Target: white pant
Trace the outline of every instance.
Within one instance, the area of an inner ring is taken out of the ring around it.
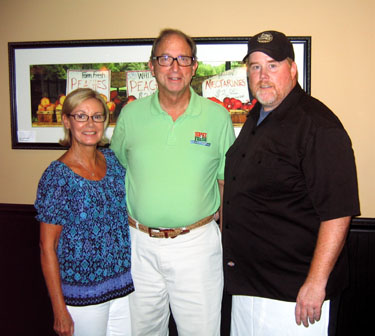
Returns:
[[[231,336],[324,336],[328,335],[329,314],[330,301],[324,301],[320,321],[316,322],[308,327],[304,327],[303,324],[297,325],[295,321],[295,309],[296,303],[249,296],[233,295],[232,300]]]
[[[220,334],[220,318],[223,282],[221,234],[217,223],[213,221],[205,225],[175,238],[153,238],[138,230],[130,227],[132,250],[132,275],[135,289],[130,298],[130,307],[132,323],[132,336],[160,336],[168,335],[169,305],[170,305],[177,327],[179,336],[215,336]]]
[[[86,306],[66,306],[74,322],[74,336],[131,336],[131,327],[128,296],[118,298],[104,303]]]

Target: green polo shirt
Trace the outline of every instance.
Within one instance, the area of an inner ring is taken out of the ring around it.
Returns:
[[[187,110],[175,122],[159,105],[158,92],[145,98],[134,101],[124,107],[119,117],[111,142],[111,147],[122,164],[127,170],[125,179],[127,194],[127,205],[130,216],[147,226],[154,227],[179,227],[188,225],[216,212],[220,205],[220,196],[217,180],[224,180],[224,172],[225,154],[235,139],[233,128],[229,113],[220,105],[198,95],[191,89],[191,97]]]

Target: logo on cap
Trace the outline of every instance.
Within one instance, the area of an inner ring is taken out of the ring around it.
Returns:
[[[268,33],[262,33],[257,39],[258,42],[261,43],[270,43],[273,39],[273,38],[272,34]]]

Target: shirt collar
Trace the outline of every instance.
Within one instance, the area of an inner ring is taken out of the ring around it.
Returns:
[[[297,82],[293,89],[291,91],[284,99],[275,109],[271,111],[273,116],[272,118],[276,118],[279,120],[281,120],[285,118],[292,107],[296,105],[296,103],[300,100],[301,96],[305,94],[305,92],[301,87],[298,82]],[[260,111],[262,107],[259,101],[251,111],[250,114],[252,118],[253,118],[255,122],[259,119]]]
[[[285,118],[288,114],[288,113],[298,102],[305,93],[301,87],[298,82],[297,82],[293,89],[291,91],[285,98],[277,108],[273,110],[273,114],[277,119],[281,120]]]
[[[192,88],[191,86],[190,89],[190,99],[189,104],[183,115],[188,116],[195,116],[200,114],[202,110],[202,108],[201,104],[199,104],[198,100],[198,96]],[[166,111],[165,111],[161,108],[158,96],[159,90],[158,90],[152,95],[151,100],[152,110],[152,114],[156,115],[159,114],[167,114]]]

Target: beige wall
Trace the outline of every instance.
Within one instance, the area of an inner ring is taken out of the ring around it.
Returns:
[[[163,27],[179,28],[192,36],[248,36],[267,29],[281,30],[290,36],[312,36],[312,95],[326,103],[339,116],[351,137],[356,155],[363,217],[375,217],[374,173],[375,169],[375,120],[373,84],[375,76],[374,66],[375,54],[375,2],[371,0],[324,0],[308,1],[292,0],[283,3],[279,0],[258,1],[246,0],[216,1],[189,0],[184,7],[181,2],[162,0],[158,6],[156,1],[102,0],[0,0],[0,60],[0,99],[1,103],[0,146],[0,203],[10,203],[29,204],[33,203],[38,180],[43,171],[51,161],[61,155],[62,151],[42,150],[11,150],[9,87],[7,41],[26,41],[155,37]]]

